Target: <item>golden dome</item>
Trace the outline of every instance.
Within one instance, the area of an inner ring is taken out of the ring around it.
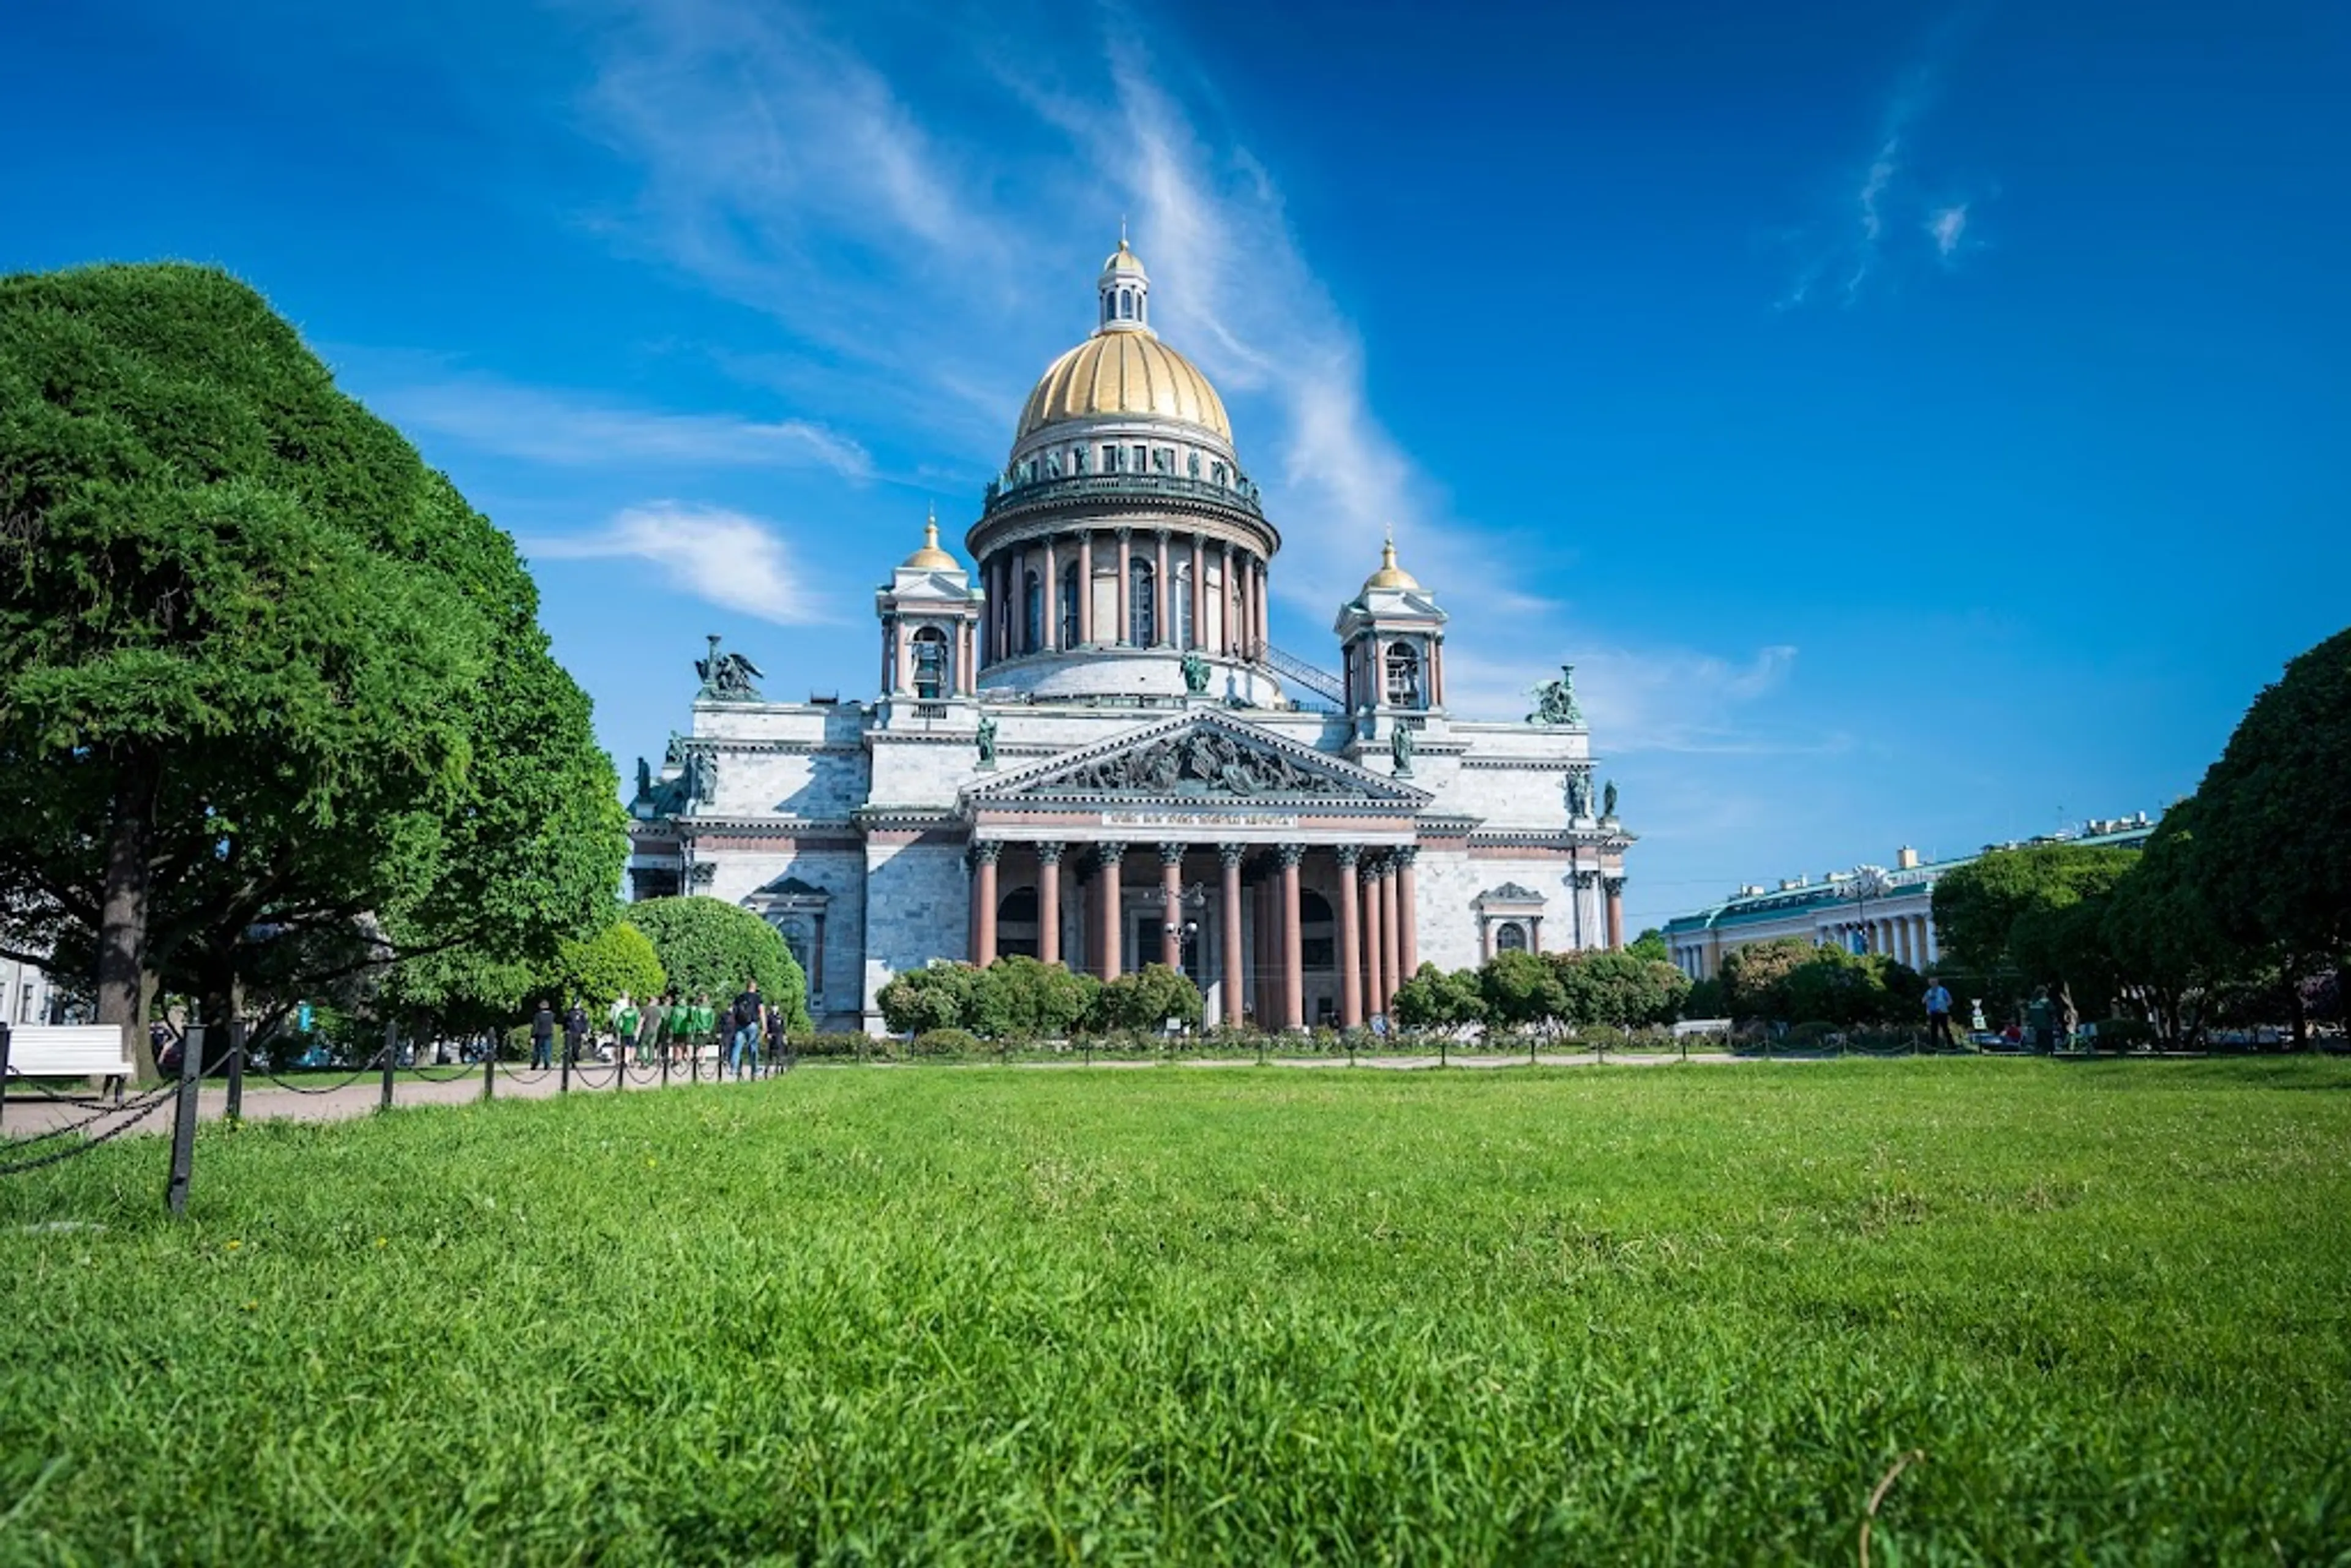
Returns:
[[[928,570],[959,570],[959,564],[954,556],[940,548],[938,542],[938,528],[934,515],[926,524],[925,544],[904,560],[902,569]]]
[[[1103,416],[1130,415],[1164,418],[1204,426],[1229,444],[1233,437],[1223,403],[1207,378],[1185,358],[1145,330],[1102,330],[1059,357],[1046,371],[1028,399],[1020,417],[1016,441],[1059,422]]]
[[[1384,543],[1382,567],[1365,580],[1364,587],[1366,591],[1376,589],[1406,590],[1420,590],[1421,586],[1416,580],[1398,566],[1395,546],[1391,538]]]
[[[1125,236],[1122,235],[1116,250],[1106,258],[1102,269],[1105,275],[1123,272],[1140,274],[1145,272],[1142,263],[1130,247]]]

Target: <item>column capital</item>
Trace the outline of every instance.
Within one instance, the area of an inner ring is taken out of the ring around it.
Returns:
[[[1626,878],[1622,874],[1603,874],[1602,883],[1604,889],[1610,897],[1620,896],[1626,883]]]
[[[1293,868],[1300,864],[1306,852],[1306,846],[1300,843],[1284,843],[1277,846],[1280,863],[1285,869]]]
[[[1134,532],[1134,528],[1127,525],[1122,525],[1115,528],[1113,531],[1116,538],[1123,542],[1130,541]]]
[[[1400,868],[1410,868],[1416,863],[1419,847],[1416,843],[1398,846],[1390,852],[1392,857]]]
[[[1179,866],[1188,847],[1182,842],[1164,841],[1157,845],[1158,856],[1162,866]]]
[[[1334,852],[1338,864],[1343,868],[1352,869],[1357,865],[1362,855],[1362,845],[1350,842],[1334,846]]]
[[[970,852],[975,863],[995,864],[998,860],[1003,848],[1003,841],[999,840],[974,840],[970,847]]]
[[[1102,841],[1094,845],[1096,862],[1106,866],[1123,859],[1128,846],[1123,841]]]
[[[1596,872],[1586,868],[1578,868],[1573,873],[1573,884],[1578,890],[1588,889],[1595,885],[1599,875]]]
[[[1220,863],[1224,868],[1238,869],[1246,857],[1249,847],[1243,843],[1220,843],[1217,846]]]
[[[1039,841],[1035,846],[1040,862],[1047,865],[1058,865],[1063,857],[1065,846],[1061,841]]]
[[[1163,525],[1155,528],[1153,531],[1156,538],[1163,541],[1167,539],[1171,535],[1173,531],[1169,527]]]

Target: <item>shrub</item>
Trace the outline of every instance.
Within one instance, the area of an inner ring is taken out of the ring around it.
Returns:
[[[1099,985],[1090,1016],[1092,1026],[1103,1032],[1128,1030],[1157,1036],[1167,1020],[1174,1019],[1187,1028],[1197,1028],[1202,1020],[1203,1003],[1199,991],[1187,976],[1165,965],[1153,963],[1137,973]]]
[[[721,899],[698,894],[645,900],[629,906],[624,920],[649,938],[671,987],[689,997],[705,993],[716,1005],[741,991],[747,978],[756,978],[769,1006],[783,1009],[789,1030],[810,1029],[805,976],[778,931],[754,913]]]
[[[910,1054],[916,1057],[956,1057],[977,1052],[982,1049],[979,1038],[966,1030],[949,1027],[933,1029],[916,1035],[910,1045]]]
[[[623,993],[638,998],[659,997],[667,980],[653,944],[640,929],[623,921],[617,921],[586,940],[563,942],[559,953],[560,989],[587,1002],[593,1009],[607,1007]]]

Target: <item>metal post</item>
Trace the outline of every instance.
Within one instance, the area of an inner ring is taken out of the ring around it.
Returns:
[[[671,1061],[674,1052],[667,1040],[663,1040],[658,1047],[661,1057],[661,1086],[665,1089],[669,1086]]]
[[[227,1061],[227,1092],[225,1116],[232,1123],[241,1122],[242,1116],[245,1060],[249,1038],[249,1023],[240,1019],[232,1021],[230,1028],[230,1047]]]
[[[572,1042],[567,1031],[560,1051],[559,1073],[559,1092],[568,1094],[572,1060]]]
[[[498,1036],[494,1033],[485,1040],[485,1074],[483,1094],[485,1103],[494,1098]]]
[[[183,1042],[174,1121],[167,1202],[171,1213],[176,1218],[183,1215],[191,1182],[204,1028],[200,1024],[191,1024]]]
[[[1531,1033],[1529,1037],[1529,1063],[1531,1068],[1537,1065],[1537,1037]]]
[[[690,1067],[693,1082],[698,1085],[699,1080],[700,1054],[700,1041],[689,1041]]]
[[[1449,1037],[1440,1031],[1439,1039],[1440,1053],[1440,1068],[1449,1066]]]
[[[386,1020],[381,1085],[380,1111],[388,1111],[392,1108],[397,1056],[398,1029],[396,1020]]]
[[[0,1113],[5,1113],[5,1103],[9,1070],[10,1043],[11,1032],[9,1026],[4,1022],[0,1022]]]
[[[628,1072],[628,1042],[622,1040],[616,1031],[614,1046],[615,1093],[621,1092],[625,1087]]]

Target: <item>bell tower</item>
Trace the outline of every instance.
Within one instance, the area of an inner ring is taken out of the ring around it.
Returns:
[[[935,511],[925,526],[925,543],[894,570],[891,581],[876,591],[876,609],[882,633],[882,695],[892,710],[909,703],[914,712],[976,696],[979,628],[985,593],[973,586],[959,561],[939,546]]]
[[[1384,546],[1382,566],[1367,578],[1359,595],[1341,609],[1335,628],[1341,642],[1347,712],[1360,721],[1385,715],[1440,712],[1444,709],[1443,636],[1447,615],[1416,580],[1400,567],[1392,534]]]

